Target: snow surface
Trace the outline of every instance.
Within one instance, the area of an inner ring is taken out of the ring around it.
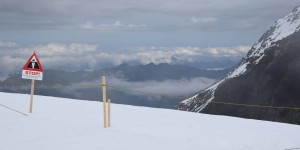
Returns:
[[[104,130],[102,122],[102,103],[98,102],[75,100],[60,98],[37,96],[34,97],[33,113],[27,117],[2,107],[0,107],[0,150],[122,150],[189,150],[194,149],[217,150],[281,150],[300,147],[300,126],[287,124],[238,118],[222,116],[218,116],[172,110],[112,104],[112,127]],[[8,106],[24,112],[28,112],[29,99],[29,95],[0,93],[0,104]]]
[[[234,69],[236,70],[232,72],[227,78],[233,78],[245,73],[247,71],[247,67],[249,63],[248,61],[247,63],[241,64],[238,68]]]

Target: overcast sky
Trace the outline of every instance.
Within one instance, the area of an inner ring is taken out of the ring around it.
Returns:
[[[159,60],[163,62],[171,61],[169,56],[177,56],[181,59],[185,59],[189,61],[194,61],[192,56],[205,55],[209,56],[214,55],[228,57],[228,55],[239,56],[245,55],[248,50],[259,38],[276,20],[285,16],[295,7],[300,4],[300,0],[197,0],[111,0],[107,1],[99,0],[0,0],[0,51],[1,63],[0,67],[4,68],[9,64],[13,64],[11,70],[16,70],[23,62],[33,50],[37,50],[42,60],[44,60],[50,68],[59,64],[69,65],[76,61],[81,62],[89,60],[85,67],[90,70],[104,63],[119,64],[123,62],[135,60],[144,63]]]

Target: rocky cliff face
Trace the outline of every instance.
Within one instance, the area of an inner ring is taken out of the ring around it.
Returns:
[[[300,7],[296,7],[292,12],[283,18],[278,20],[259,40],[250,50],[246,57],[242,60],[236,69],[226,77],[209,88],[201,92],[193,98],[184,101],[177,105],[177,109],[198,112],[234,116],[248,118],[267,120],[300,124],[300,110],[269,108],[249,107],[241,106],[225,105],[214,103],[219,101],[226,102],[247,104],[281,106],[296,107],[300,107],[300,22]]]

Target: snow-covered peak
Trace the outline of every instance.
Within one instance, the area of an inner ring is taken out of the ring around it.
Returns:
[[[300,27],[300,7],[296,7],[292,12],[282,19],[279,19],[273,27],[275,28],[272,35],[271,34],[269,38],[274,42],[280,40],[298,31],[299,31]]]
[[[239,76],[243,74],[247,71],[247,66],[250,64],[257,64],[265,55],[265,51],[271,47],[275,46],[277,41],[281,40],[296,32],[300,30],[300,6],[298,6],[289,14],[283,18],[276,21],[274,25],[265,33],[263,35],[257,43],[253,46],[249,52],[247,57],[240,64],[227,78],[231,78]]]
[[[256,44],[253,45],[246,58],[243,59],[240,63],[238,67],[225,78],[211,86],[211,87],[203,91],[206,92],[205,98],[206,96],[207,100],[207,101],[200,106],[196,111],[200,111],[207,106],[207,104],[211,102],[214,98],[215,91],[222,83],[226,82],[227,79],[234,78],[244,74],[249,70],[249,65],[255,65],[259,63],[261,59],[265,56],[265,51],[274,46],[276,46],[276,42],[281,40],[291,35],[300,30],[300,5],[293,10],[293,11],[283,18],[276,21],[274,25],[266,32],[263,35]],[[193,99],[186,99],[183,104],[187,104],[193,101]]]
[[[253,64],[257,64],[264,56],[265,50],[275,45],[275,41],[276,42],[285,38],[300,30],[300,6],[298,6],[289,14],[283,18],[276,21],[275,23],[261,38],[252,48],[247,58],[252,58],[252,60],[255,60]]]

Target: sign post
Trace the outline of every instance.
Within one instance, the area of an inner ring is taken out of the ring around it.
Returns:
[[[111,127],[111,112],[110,105],[111,101],[112,100],[108,99],[108,127]]]
[[[106,115],[106,77],[104,76],[102,76],[102,85],[103,99],[103,106],[104,120],[104,128],[107,128],[107,124],[106,120],[107,122]]]
[[[43,76],[43,71],[42,66],[37,56],[36,55],[35,50],[32,55],[30,57],[26,63],[23,68],[22,74],[22,78],[26,79],[30,79],[32,80],[31,85],[31,89],[30,104],[30,108],[29,112],[32,113],[33,100],[34,90],[34,86],[35,80],[42,80]]]
[[[28,112],[32,113],[33,101],[34,90],[34,86],[35,80],[32,79],[31,86],[31,90],[30,103],[30,111]]]

